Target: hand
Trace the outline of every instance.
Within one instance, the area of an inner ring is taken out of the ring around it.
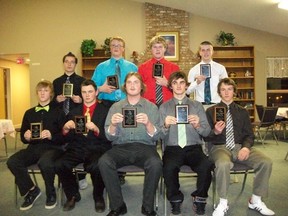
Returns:
[[[116,127],[118,125],[116,124],[122,123],[124,118],[122,114],[120,113],[117,113],[113,114],[111,118],[111,122],[112,126]]]
[[[87,124],[86,122],[86,127],[87,129],[97,133],[99,133],[100,130],[99,129],[93,122],[88,122]]]
[[[247,160],[248,159],[250,154],[250,150],[246,147],[243,147],[238,153],[238,159],[241,161]]]
[[[63,127],[63,129],[67,131],[68,130],[69,131],[71,129],[75,129],[76,125],[75,127],[75,122],[73,120],[69,120],[68,123],[67,121]]]
[[[31,139],[31,135],[32,136],[31,130],[27,130],[24,134],[24,138],[28,141],[32,140]]]
[[[221,134],[226,125],[224,121],[220,121],[216,122],[216,123],[214,127],[214,133],[217,135]]]
[[[116,87],[108,85],[107,83],[107,79],[104,84],[98,88],[99,92],[102,92],[109,93],[109,94],[116,90]]]
[[[82,98],[81,97],[77,95],[73,95],[71,99],[72,99],[74,103],[81,103],[82,102]]]
[[[168,86],[168,81],[165,76],[161,77],[155,77],[156,80],[156,84],[163,86],[167,86],[166,87]]]
[[[188,115],[188,120],[189,124],[190,124],[195,128],[199,128],[200,126],[199,121],[200,123],[200,119],[199,116],[195,115]]]
[[[41,133],[41,139],[46,139],[46,138],[50,140],[51,140],[52,136],[50,131],[48,130],[43,130]]]
[[[56,98],[56,99],[58,103],[62,102],[66,100],[66,97],[62,95],[58,95]]]
[[[167,116],[165,119],[164,126],[167,128],[171,127],[170,126],[170,125],[174,125],[177,124],[176,118],[173,116]]]
[[[136,121],[137,123],[141,123],[145,125],[146,125],[150,122],[148,117],[147,114],[143,113],[140,113],[136,115]]]
[[[196,79],[198,86],[201,82],[205,81],[206,77],[203,75],[197,75],[199,76],[195,76],[195,81]]]

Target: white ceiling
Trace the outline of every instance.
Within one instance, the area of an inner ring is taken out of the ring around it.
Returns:
[[[223,21],[230,23],[239,25],[267,32],[274,34],[283,36],[288,37],[288,10],[279,9],[277,5],[280,0],[132,0],[139,2],[148,2],[154,4],[160,5],[177,9],[183,10],[196,15]]]

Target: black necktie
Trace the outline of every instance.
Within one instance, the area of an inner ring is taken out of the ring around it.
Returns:
[[[69,113],[70,105],[70,98],[69,97],[67,98],[66,99],[63,104],[63,109],[66,115]],[[70,78],[71,77],[67,76],[65,84],[66,83],[70,83]]]

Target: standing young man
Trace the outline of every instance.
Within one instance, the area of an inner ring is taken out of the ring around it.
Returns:
[[[81,85],[81,92],[83,100],[83,104],[73,109],[68,115],[68,119],[63,128],[63,132],[69,141],[65,152],[56,162],[56,171],[62,183],[63,188],[67,198],[67,202],[64,204],[63,211],[71,211],[75,206],[76,202],[80,201],[81,198],[76,181],[76,178],[72,171],[79,163],[84,163],[85,170],[90,173],[93,185],[93,196],[95,203],[95,209],[99,214],[105,210],[105,203],[103,198],[104,184],[98,168],[98,160],[104,152],[111,148],[111,142],[107,140],[104,129],[104,125],[107,114],[109,110],[109,106],[107,106],[103,103],[98,102],[96,99],[98,93],[95,83],[91,80],[85,80]],[[77,116],[82,116],[83,118],[76,119]],[[82,121],[85,116],[86,122]],[[81,128],[81,123],[84,124]],[[85,131],[81,131],[82,128]]]
[[[213,146],[209,155],[214,162],[216,167],[214,171],[216,180],[216,189],[220,198],[219,204],[213,213],[213,216],[224,216],[229,209],[227,196],[230,182],[230,170],[234,162],[246,164],[255,170],[255,175],[253,187],[253,193],[248,202],[248,207],[259,212],[263,215],[274,215],[275,213],[266,206],[264,202],[262,202],[261,197],[268,195],[268,190],[269,180],[272,170],[272,160],[252,147],[254,143],[254,135],[248,111],[234,102],[233,98],[237,92],[236,84],[231,78],[225,78],[219,81],[217,92],[221,98],[221,102],[207,109],[206,114],[210,125],[213,129],[208,137],[206,138],[208,142],[212,142]],[[222,114],[224,109],[227,111],[226,118],[220,119],[216,121],[215,114],[219,108]],[[216,110],[215,107],[219,107]]]
[[[45,209],[52,209],[57,205],[56,194],[54,183],[55,174],[54,167],[54,160],[63,152],[61,144],[64,144],[64,138],[62,134],[62,128],[65,121],[65,115],[63,111],[50,105],[53,97],[53,87],[51,82],[44,80],[38,83],[36,87],[36,92],[38,99],[38,105],[26,111],[23,118],[21,128],[21,140],[24,144],[28,144],[27,148],[21,150],[10,157],[7,162],[8,167],[15,177],[15,181],[19,189],[21,195],[24,196],[24,203],[21,205],[20,210],[26,210],[30,209],[41,194],[40,190],[33,182],[28,173],[27,167],[33,164],[37,163],[41,171],[42,176],[44,180],[46,189],[46,202]]]
[[[78,62],[78,61],[77,57],[72,53],[70,52],[65,55],[64,56],[62,60],[64,69],[64,74],[57,78],[53,81],[53,86],[55,91],[55,95],[53,100],[55,104],[62,108],[64,111],[66,115],[74,108],[78,106],[82,103],[81,92],[81,84],[85,79],[85,78],[76,74],[75,69]],[[71,97],[66,97],[68,96],[63,95],[63,84],[65,84],[66,83],[73,84],[72,95]],[[86,189],[88,185],[87,181],[85,177],[85,174],[80,174],[79,177],[79,185],[80,189]]]
[[[101,100],[106,100],[112,104],[117,101],[126,98],[126,94],[122,90],[121,88],[124,83],[125,78],[128,73],[133,71],[133,72],[137,71],[137,66],[134,64],[124,59],[123,56],[125,49],[125,41],[120,37],[112,37],[110,40],[110,46],[111,58],[99,64],[96,68],[92,77],[92,79],[96,84],[98,88],[99,93],[98,98]],[[107,77],[112,75],[116,75],[118,80],[119,88],[111,85],[107,82]]]
[[[107,216],[116,216],[125,214],[128,211],[122,195],[120,184],[117,173],[117,169],[127,165],[135,165],[144,169],[145,175],[141,213],[147,216],[155,216],[154,205],[154,197],[162,171],[162,163],[159,155],[156,149],[155,143],[158,139],[160,134],[159,121],[159,112],[156,105],[141,97],[145,90],[145,86],[139,73],[130,72],[126,77],[123,88],[128,97],[112,105],[107,116],[105,124],[105,130],[107,138],[112,142],[113,147],[102,156],[99,161],[99,167],[109,196],[111,212]]]
[[[147,87],[147,89],[143,96],[145,98],[155,104],[159,107],[162,103],[172,98],[172,94],[168,86],[168,79],[171,73],[176,72],[174,71],[179,71],[179,66],[165,59],[164,54],[167,48],[167,44],[164,38],[160,36],[154,36],[150,41],[149,48],[150,46],[151,52],[153,57],[149,60],[139,66],[139,70],[138,71],[141,75],[144,83]],[[154,74],[154,72],[158,67],[160,71],[158,74]]]
[[[213,54],[213,46],[211,42],[207,41],[203,41],[200,45],[198,51],[201,58],[201,62],[194,66],[189,72],[188,77],[188,81],[190,85],[187,90],[186,94],[190,94],[195,91],[195,99],[205,105],[204,108],[212,104],[218,103],[221,99],[217,93],[217,85],[222,78],[228,77],[227,72],[224,66],[212,60]],[[200,68],[204,65],[208,73],[205,72]]]
[[[175,72],[170,75],[168,82],[168,86],[172,89],[173,94],[173,98],[160,106],[160,125],[162,126],[163,136],[163,142],[165,145],[165,149],[163,157],[163,173],[164,179],[167,189],[167,197],[171,204],[172,208],[172,215],[177,215],[181,214],[181,205],[184,199],[184,194],[180,191],[179,172],[182,165],[187,165],[198,174],[197,183],[197,189],[191,194],[193,202],[193,208],[197,215],[201,215],[205,214],[206,199],[208,196],[208,192],[211,181],[211,168],[212,164],[202,150],[202,137],[208,135],[211,130],[206,117],[204,109],[201,103],[197,101],[191,101],[186,95],[186,91],[188,83],[186,74],[182,72]],[[180,116],[181,109],[185,109],[182,117],[188,121],[182,122],[177,121],[177,116]],[[176,108],[179,104],[186,107],[182,107]]]

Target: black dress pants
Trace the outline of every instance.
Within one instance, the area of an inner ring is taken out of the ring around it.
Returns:
[[[208,160],[207,156],[203,153],[201,145],[195,145],[191,146],[187,146],[182,149],[181,147],[177,146],[167,146],[164,152],[163,161],[163,170],[164,182],[167,188],[167,197],[170,202],[180,201],[181,202],[185,199],[180,189],[179,176],[179,172],[182,165],[188,165],[198,175],[197,182],[197,188],[191,195],[205,198],[208,197],[208,192],[211,182],[212,178],[211,173],[212,163]]]

